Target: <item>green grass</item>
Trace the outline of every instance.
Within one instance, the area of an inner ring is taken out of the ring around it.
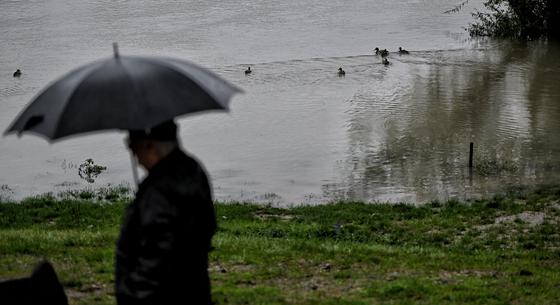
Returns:
[[[210,257],[210,269],[213,287],[213,297],[218,304],[558,304],[560,297],[560,188],[551,187],[538,191],[518,191],[486,200],[463,203],[454,201],[429,203],[421,206],[402,204],[369,204],[350,202],[283,209],[251,204],[216,204],[219,229],[213,241],[215,248]],[[46,258],[53,262],[72,304],[115,304],[112,289],[114,248],[122,216],[127,200],[121,195],[99,196],[94,193],[75,192],[63,197],[45,196],[0,204],[0,279],[28,276],[39,259]]]

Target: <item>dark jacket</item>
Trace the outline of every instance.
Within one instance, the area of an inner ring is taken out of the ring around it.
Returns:
[[[166,305],[171,304],[211,304],[210,295],[210,284],[208,274],[208,255],[211,245],[211,239],[216,229],[215,216],[210,189],[206,174],[199,164],[177,148],[152,168],[147,177],[140,185],[135,199],[127,209],[117,246],[116,259],[116,276],[115,281],[117,305],[140,304]]]

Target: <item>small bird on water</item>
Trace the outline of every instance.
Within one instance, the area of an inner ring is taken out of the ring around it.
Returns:
[[[246,75],[252,73],[252,71],[250,67],[248,67],[246,71],[245,69],[245,73]]]
[[[389,65],[390,63],[387,58],[383,58],[382,63],[385,65]]]
[[[374,50],[375,51],[375,55],[381,55],[383,57],[387,57],[389,55],[389,51],[388,53],[387,49],[380,50],[377,46]]]
[[[399,52],[398,50],[399,54],[409,54],[409,51],[405,50],[400,47],[399,48]]]
[[[21,70],[19,69],[18,69],[13,73],[13,77],[15,77],[19,78],[22,74]]]
[[[338,75],[341,76],[345,76],[345,71],[340,67],[338,70]]]

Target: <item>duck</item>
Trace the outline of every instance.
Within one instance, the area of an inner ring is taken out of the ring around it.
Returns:
[[[381,55],[383,57],[387,57],[389,55],[389,51],[388,53],[387,49],[380,50],[380,49],[376,47],[374,50],[375,51],[375,55]]]
[[[409,54],[409,51],[405,50],[400,47],[399,48],[399,52],[398,50],[399,54]]]
[[[390,63],[387,58],[384,57],[382,61],[383,64],[385,65],[389,65]]]
[[[22,74],[21,70],[19,69],[18,69],[13,73],[13,77],[17,77],[19,78]]]
[[[252,71],[250,67],[248,67],[247,70],[244,71],[244,72],[246,75],[252,73]]]
[[[338,75],[341,76],[345,76],[345,71],[340,67],[338,70]]]

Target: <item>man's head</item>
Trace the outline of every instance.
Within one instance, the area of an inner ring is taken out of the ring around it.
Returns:
[[[169,154],[174,149],[178,146],[177,135],[177,127],[175,123],[170,120],[148,129],[142,130],[129,130],[129,136],[127,140],[127,144],[129,148],[137,158],[139,163],[146,169],[149,170],[163,158]]]

